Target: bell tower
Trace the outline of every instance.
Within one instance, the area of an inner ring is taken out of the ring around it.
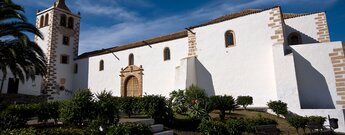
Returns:
[[[42,84],[42,94],[47,95],[49,100],[61,100],[69,98],[73,92],[72,86],[75,64],[74,60],[78,55],[79,34],[80,30],[80,13],[74,13],[69,9],[64,0],[56,0],[53,6],[49,8],[42,11],[38,11],[36,15],[36,26],[42,33],[45,39],[40,39],[39,37],[35,36],[35,41],[42,49],[45,52],[47,60],[47,74],[44,78]]]

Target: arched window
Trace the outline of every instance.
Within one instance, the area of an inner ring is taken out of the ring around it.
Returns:
[[[131,54],[129,56],[129,65],[134,65],[134,56],[135,55]]]
[[[60,19],[60,26],[62,26],[66,27],[66,22],[67,16],[65,14],[61,14]]]
[[[104,61],[102,59],[99,64],[99,71],[103,71],[104,69]]]
[[[288,44],[291,45],[295,45],[303,43],[302,42],[301,35],[300,34],[296,32],[293,32],[289,34],[288,39]]]
[[[164,56],[164,61],[170,60],[170,50],[167,46],[164,50],[164,55],[163,58]]]
[[[44,16],[43,14],[40,18],[40,27],[41,29],[44,25]]]
[[[49,14],[46,14],[45,17],[45,22],[44,26],[48,26],[49,24],[48,25],[49,19]]]
[[[68,28],[73,29],[74,25],[74,19],[71,17],[69,17],[68,20]]]
[[[226,30],[225,37],[225,45],[226,47],[230,47],[235,46],[235,42],[236,44],[235,39],[235,35],[233,31],[232,30],[228,30],[227,32]]]

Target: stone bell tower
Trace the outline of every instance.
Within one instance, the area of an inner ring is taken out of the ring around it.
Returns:
[[[61,100],[66,99],[70,97],[73,91],[72,87],[73,79],[73,73],[77,70],[75,64],[74,60],[78,55],[79,34],[80,28],[80,13],[72,13],[70,9],[66,6],[65,0],[56,0],[53,6],[49,8],[42,11],[38,11],[36,15],[36,26],[42,33],[45,39],[40,39],[39,37],[35,36],[35,41],[42,49],[45,53],[47,58],[47,74],[44,78],[42,84],[42,94],[46,94],[48,96],[48,100]]]

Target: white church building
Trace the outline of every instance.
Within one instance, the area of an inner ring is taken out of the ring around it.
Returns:
[[[193,84],[205,90],[208,95],[231,95],[235,97],[242,95],[251,95],[255,101],[252,107],[266,107],[267,102],[271,100],[281,100],[287,103],[289,111],[303,116],[312,115],[330,116],[339,119],[339,131],[345,132],[345,69],[344,42],[331,42],[325,12],[308,13],[302,14],[284,13],[279,6],[266,9],[250,9],[228,14],[205,23],[187,28],[182,31],[119,46],[85,53],[78,56],[80,24],[80,14],[71,12],[63,0],[57,0],[52,7],[37,13],[36,25],[43,34],[45,39],[35,38],[35,42],[41,46],[48,59],[48,74],[45,78],[37,77],[35,81],[29,81],[22,83],[10,77],[5,80],[2,93],[14,93],[34,95],[49,94],[49,100],[61,100],[69,98],[76,89],[89,89],[95,93],[105,90],[110,91],[116,96],[127,96],[160,95],[168,97],[173,90],[184,89]]]

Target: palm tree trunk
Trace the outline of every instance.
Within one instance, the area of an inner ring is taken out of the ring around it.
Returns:
[[[5,79],[5,76],[3,76],[1,81],[0,94],[2,93],[4,83]]]

